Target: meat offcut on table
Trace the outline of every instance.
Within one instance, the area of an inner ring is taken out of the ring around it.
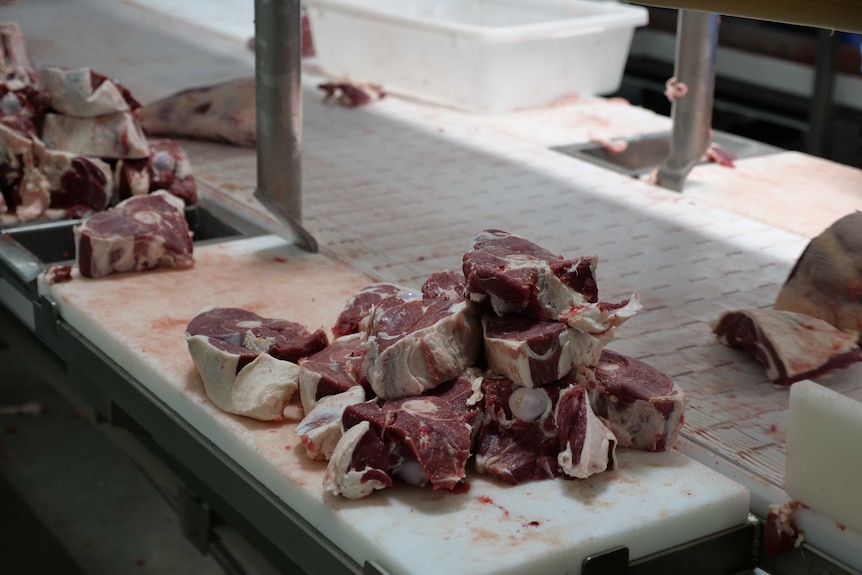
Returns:
[[[620,302],[601,301],[596,278],[597,257],[562,258],[515,234],[488,229],[478,235],[464,254],[461,271],[445,270],[430,276],[419,292],[394,284],[372,284],[349,299],[332,329],[335,340],[287,321],[262,318],[247,310],[207,308],[190,321],[186,333],[189,350],[211,400],[224,411],[268,421],[281,420],[297,389],[305,416],[295,429],[310,459],[326,461],[325,490],[349,498],[360,498],[399,482],[458,492],[468,489],[468,468],[510,483],[555,478],[580,479],[615,468],[618,447],[660,452],[675,447],[686,404],[682,390],[663,374],[641,362],[604,349],[618,327],[641,308],[636,294]],[[289,357],[279,352],[287,343],[297,351]]]

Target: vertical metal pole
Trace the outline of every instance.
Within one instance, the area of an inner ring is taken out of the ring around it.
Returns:
[[[285,222],[292,232],[296,245],[312,252],[317,251],[317,241],[301,226],[302,216],[301,131],[302,119],[300,81],[301,77],[301,11],[300,0],[255,0],[255,47],[257,158],[257,188],[254,196],[272,212]]]
[[[715,60],[719,23],[717,14],[680,9],[678,18],[675,73],[676,81],[685,83],[688,88],[687,94],[673,102],[672,109],[673,126],[669,156],[659,170],[658,185],[677,191],[682,191],[687,175],[700,160],[710,143],[715,74]]]
[[[813,87],[813,95],[809,108],[809,127],[805,145],[805,151],[813,155],[824,156],[826,151],[826,136],[830,126],[835,75],[836,62],[838,53],[838,42],[837,33],[830,30],[820,29],[817,33],[817,53],[815,65],[815,77]]]

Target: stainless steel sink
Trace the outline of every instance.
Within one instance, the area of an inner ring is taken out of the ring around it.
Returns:
[[[627,144],[626,149],[619,153],[611,153],[600,143],[589,143],[560,146],[551,148],[556,151],[606,168],[633,177],[638,177],[648,173],[663,163],[670,151],[670,133],[665,132],[623,139]],[[712,141],[733,153],[739,159],[765,155],[780,152],[782,149],[746,138],[722,132],[714,132]]]

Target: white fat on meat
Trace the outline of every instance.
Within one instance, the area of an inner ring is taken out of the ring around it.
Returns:
[[[599,337],[567,326],[561,322],[545,320],[534,320],[517,316],[508,316],[501,318],[485,316],[483,322],[485,352],[489,368],[496,373],[505,376],[519,386],[535,387],[559,380],[571,371],[577,365],[596,365],[603,348],[611,338],[611,329]]]
[[[39,219],[50,206],[51,197],[50,193],[51,189],[49,182],[40,170],[32,166],[27,166],[24,170],[24,175],[19,187],[20,204],[16,205],[16,215],[21,222],[25,222]]]
[[[341,393],[324,397],[317,401],[315,407],[309,411],[295,429],[295,433],[299,436],[309,458],[315,460],[330,459],[339,440],[343,433],[341,421],[344,411],[348,406],[357,404],[365,401],[365,391],[360,385]]]
[[[361,470],[350,469],[354,452],[366,434],[370,432],[370,422],[362,421],[345,431],[335,447],[326,469],[323,483],[325,491],[335,495],[340,495],[349,499],[358,499],[366,496],[377,490],[388,487],[391,483],[385,483],[377,479],[366,477],[369,472],[379,472],[383,470],[377,470],[367,467]]]
[[[138,111],[142,127],[148,136],[161,136],[181,138],[193,138],[228,143],[244,147],[255,147],[256,136],[255,78],[243,78],[217,85],[187,89],[147,105]]]
[[[553,272],[549,264],[545,261],[533,259],[519,259],[516,254],[507,259],[508,270],[535,269],[538,274],[537,284],[538,302],[548,313],[550,319],[560,319],[561,315],[573,306],[585,305],[587,302],[583,295],[564,284]],[[492,293],[489,300],[494,312],[501,316],[519,311],[518,307],[509,304]],[[598,256],[589,256],[591,272],[594,276],[598,260]]]
[[[582,386],[576,385],[563,390],[558,401],[556,416],[562,450],[557,459],[559,466],[566,475],[576,478],[585,479],[597,473],[616,468],[616,449],[617,439],[614,434],[593,411],[585,390]]]
[[[139,125],[136,116],[130,112],[119,112],[92,118],[81,118],[50,113],[46,115],[42,135],[46,145],[50,148],[72,151],[78,154],[109,159],[136,159],[149,157],[149,149],[146,138]]]
[[[87,68],[66,69],[55,67],[46,67],[39,70],[39,79],[41,87],[49,94],[51,101],[51,107],[59,113],[82,118],[91,118],[130,110],[129,106],[120,90],[113,81],[106,79],[94,90],[91,70]]]
[[[203,381],[207,395],[214,404],[224,411],[264,421],[279,420],[284,418],[283,413],[288,401],[298,386],[299,366],[291,362],[277,359],[265,353],[260,354],[237,372],[237,367],[240,355],[223,351],[210,343],[207,335],[197,335],[186,338],[190,354]]]
[[[365,346],[364,371],[367,379],[375,393],[381,398],[390,399],[419,394],[461,374],[475,362],[481,343],[481,325],[471,306],[466,301],[454,302],[444,299],[412,301],[374,315]],[[431,325],[404,333],[386,333],[386,322],[389,314],[397,316],[405,306],[413,306],[424,314],[429,308],[441,313]]]
[[[768,379],[778,386],[787,386],[797,381],[813,378],[832,370],[845,367],[860,360],[860,351],[857,344],[858,332],[849,330],[845,333],[823,320],[796,312],[766,309],[745,309],[723,313],[711,326],[719,341],[729,346],[739,348],[751,353],[765,366]]]
[[[559,318],[569,326],[591,334],[605,334],[614,328],[620,325],[640,311],[643,307],[639,300],[638,294],[634,293],[629,299],[617,304],[610,304],[605,302],[590,303],[574,306]]]

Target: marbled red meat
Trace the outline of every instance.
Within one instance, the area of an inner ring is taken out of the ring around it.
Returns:
[[[373,307],[390,307],[421,298],[422,294],[406,287],[391,283],[377,283],[365,287],[349,299],[332,328],[333,334],[337,337],[366,331]]]
[[[495,372],[510,379],[517,385],[536,387],[556,381],[568,374],[575,366],[596,364],[607,338],[602,338],[568,327],[565,323],[549,320],[538,320],[514,314],[501,317],[490,315],[483,317],[484,345],[489,368]]]
[[[138,196],[125,200],[112,209],[94,214],[74,228],[76,248],[76,259],[82,276],[96,278],[119,272],[142,271],[160,266],[180,268],[190,267],[194,264],[192,239],[184,214],[183,202],[163,191],[146,196]]]
[[[684,420],[685,398],[684,391],[662,372],[639,360],[605,349],[595,369],[583,369],[579,372],[588,391],[595,413],[604,419],[617,438],[620,446],[649,451],[666,451],[674,448]]]
[[[437,272],[431,275],[423,284],[421,288],[422,297],[426,299],[434,299],[440,297],[452,300],[463,300],[468,298],[465,278],[460,271],[446,270],[441,272]]]
[[[498,316],[516,313],[536,319],[548,319],[564,321],[570,326],[590,333],[599,334],[609,331],[636,313],[641,307],[636,293],[629,299],[619,303],[599,302],[595,276],[597,256],[564,259],[521,237],[499,230],[485,230],[474,239],[471,249],[463,255],[463,270],[471,300],[489,305]]]
[[[554,417],[554,411],[560,392],[560,386],[554,385],[530,390],[540,396],[541,401],[536,401],[538,408],[532,412],[533,417],[525,419],[514,416],[512,408],[512,393],[519,389],[508,378],[486,377],[482,386],[485,406],[484,419],[476,447],[475,469],[480,473],[492,475],[512,485],[535,479],[546,479],[559,476],[561,472],[557,459],[560,452],[560,442]]]
[[[299,382],[302,405],[306,413],[312,410],[318,401],[324,397],[341,393],[355,386],[370,387],[363,374],[362,365],[364,357],[364,345],[360,334],[352,334],[335,339],[328,347],[302,359],[299,363],[302,368]]]
[[[330,460],[325,481],[326,490],[350,498],[358,498],[392,484],[393,477],[399,477],[411,484],[422,485],[429,483],[435,489],[455,490],[466,478],[466,467],[475,428],[481,422],[481,407],[478,403],[477,388],[481,379],[476,372],[467,373],[422,395],[381,402],[365,402],[345,408],[342,422],[345,432]]]
[[[376,309],[368,330],[363,368],[366,377],[375,393],[382,398],[390,399],[419,394],[457,376],[476,361],[482,340],[480,320],[469,302],[438,298],[431,300],[417,300],[405,302],[393,307]]]

